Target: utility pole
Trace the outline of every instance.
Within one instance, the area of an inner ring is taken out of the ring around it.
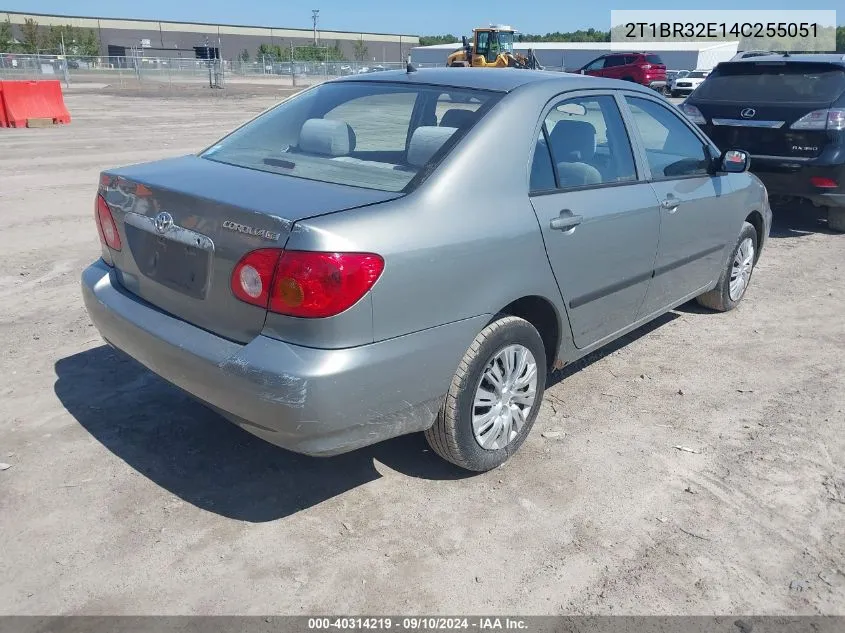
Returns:
[[[67,58],[66,50],[65,46],[63,30],[59,33],[61,33],[61,48],[63,72],[64,76],[65,82],[66,87],[69,88],[69,74]]]
[[[317,27],[319,16],[320,9],[312,9],[313,35],[313,43],[316,47],[318,43],[317,31]]]

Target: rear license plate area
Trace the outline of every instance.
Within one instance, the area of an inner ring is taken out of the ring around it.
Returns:
[[[128,243],[134,260],[140,272],[146,277],[169,288],[198,299],[204,299],[206,295],[211,255],[209,251],[160,235],[156,235],[132,226],[127,226],[126,230]]]

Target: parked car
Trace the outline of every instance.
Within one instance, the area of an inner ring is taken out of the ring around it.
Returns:
[[[579,70],[580,74],[584,74],[628,81],[649,87],[655,90],[662,91],[666,84],[666,68],[662,60],[658,55],[651,53],[615,53],[604,55],[590,62]]]
[[[710,70],[695,70],[688,73],[683,77],[677,77],[671,86],[671,96],[676,97],[689,95],[705,80],[710,73]]]
[[[197,154],[103,171],[95,202],[102,256],[82,273],[82,292],[88,312],[104,339],[255,435],[294,451],[318,456],[341,453],[402,434],[423,431],[435,453],[464,468],[483,472],[504,463],[523,443],[540,409],[548,370],[564,366],[694,297],[714,310],[731,310],[742,300],[772,221],[763,185],[746,171],[747,156],[733,149],[719,153],[707,137],[661,97],[637,84],[539,71],[440,68],[334,79],[288,99]],[[489,164],[492,157],[506,157],[509,168],[491,172],[470,167]],[[454,107],[456,92],[471,98]]]
[[[663,95],[670,96],[672,84],[677,78],[684,77],[688,75],[690,71],[686,70],[666,70],[666,84],[663,89]]]
[[[781,198],[806,200],[817,206],[827,208],[829,228],[845,232],[845,84],[845,57],[837,55],[777,55],[719,64],[704,83],[684,102],[683,111],[693,120],[721,147],[742,147],[752,154],[752,169],[766,185],[770,193]]]

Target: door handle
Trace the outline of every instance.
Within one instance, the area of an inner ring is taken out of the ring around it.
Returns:
[[[681,203],[680,199],[673,197],[668,197],[659,203],[661,207],[670,211],[670,213],[674,213],[678,207]]]
[[[560,212],[559,217],[553,218],[550,222],[550,227],[552,230],[571,231],[583,221],[583,216],[574,214],[566,208]]]

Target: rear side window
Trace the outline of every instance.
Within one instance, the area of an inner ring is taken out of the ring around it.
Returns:
[[[536,144],[530,175],[530,189],[531,193],[549,191],[556,189],[556,181],[550,153],[542,128]]]
[[[323,84],[291,98],[237,130],[200,154],[202,158],[241,167],[312,180],[387,191],[410,191],[422,181],[471,127],[501,98],[501,94],[477,90],[449,89],[382,82],[347,81]]]
[[[647,63],[657,65],[662,65],[663,61],[659,55],[651,54],[645,57]]]
[[[845,70],[826,64],[774,62],[739,62],[719,65],[696,92],[696,98],[714,101],[753,103],[815,103],[828,104],[834,101],[845,92]]]
[[[611,96],[573,97],[557,104],[546,117],[545,124],[552,156],[556,167],[560,187],[565,188],[626,182],[636,180],[636,172],[631,146],[615,99]]]

